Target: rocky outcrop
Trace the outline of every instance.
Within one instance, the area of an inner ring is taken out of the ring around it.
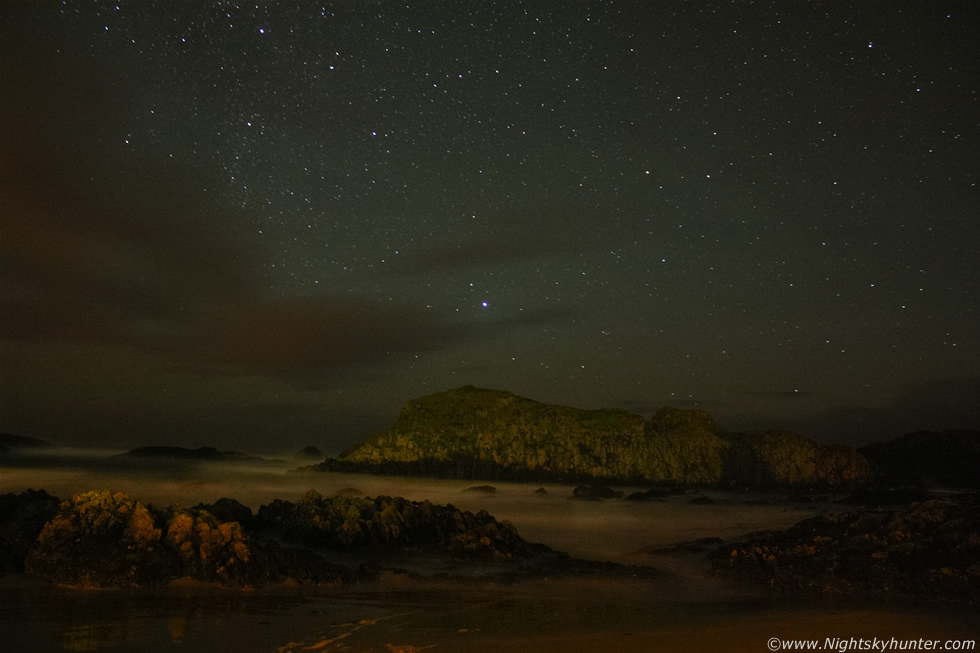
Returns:
[[[828,513],[800,522],[786,531],[759,534],[744,542],[720,548],[714,556],[713,567],[715,575],[732,578],[779,594],[854,595],[869,594],[972,601],[980,601],[980,503],[975,495],[929,500],[894,510]]]
[[[26,555],[45,525],[57,512],[60,501],[43,490],[29,489],[19,494],[8,494],[0,495],[0,575],[22,572]]]
[[[345,572],[312,553],[283,550],[273,543],[256,541],[236,522],[222,521],[205,510],[172,507],[162,510],[145,505],[124,494],[105,491],[94,491],[76,495],[61,504],[56,514],[44,526],[26,557],[24,569],[28,575],[75,586],[104,587],[159,585],[183,577],[234,587],[251,587],[284,582],[289,579],[301,582],[332,583],[340,580]]]
[[[955,431],[927,432],[923,431],[908,434],[887,442],[870,444],[859,450],[872,462],[884,482],[893,485],[920,485],[980,489],[980,431]]]
[[[393,428],[370,436],[365,442],[339,456],[312,467],[322,471],[354,471],[495,480],[548,480],[570,482],[666,483],[763,486],[796,485],[836,487],[865,484],[874,475],[866,460],[852,448],[820,445],[792,433],[770,431],[739,434],[727,433],[704,411],[662,408],[647,422],[640,416],[619,410],[585,410],[541,403],[504,392],[468,386],[414,400],[405,405]]]
[[[259,509],[256,519],[257,528],[297,544],[311,547],[349,551],[417,550],[447,553],[460,558],[479,560],[515,560],[539,551],[541,545],[528,545],[508,521],[499,522],[483,510],[475,514],[457,509],[451,505],[436,505],[427,501],[417,502],[398,497],[361,498],[338,496],[325,498],[312,489],[298,503],[278,500]]]
[[[257,514],[231,498],[188,509],[173,506],[163,509],[141,503],[125,494],[102,491],[84,492],[62,502],[42,491],[0,496],[0,551],[5,568],[70,586],[87,587],[154,586],[185,578],[237,588],[259,587],[291,581],[310,584],[333,584],[351,576],[346,569],[328,562],[321,554],[332,550],[369,556],[374,552],[420,552],[440,554],[468,561],[517,563],[523,574],[550,571],[568,573],[593,568],[542,545],[525,542],[509,522],[499,522],[486,512],[461,511],[452,506],[410,501],[399,497],[362,498],[339,496],[327,498],[312,490],[297,502],[278,500],[260,507]],[[280,541],[301,545],[296,547],[281,547]]]
[[[221,522],[237,522],[247,528],[252,528],[254,517],[252,510],[235,499],[227,498],[222,498],[211,504],[198,504],[195,508],[200,511],[205,511],[213,515]]]
[[[402,410],[393,429],[376,434],[338,459],[342,465],[402,473],[462,478],[511,479],[551,478],[563,474],[568,478],[600,476],[629,476],[630,460],[616,458],[621,451],[641,449],[644,441],[644,422],[641,416],[615,410],[588,411],[540,403],[505,392],[478,389],[469,386],[411,401]],[[320,469],[331,467],[329,460]]]

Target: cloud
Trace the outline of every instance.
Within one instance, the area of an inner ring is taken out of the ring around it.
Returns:
[[[267,375],[308,381],[334,369],[442,344],[463,336],[465,330],[434,322],[425,312],[338,295],[271,299],[257,275],[260,259],[256,246],[203,189],[204,182],[191,170],[179,170],[158,163],[134,170],[113,161],[113,150],[94,134],[107,118],[91,115],[93,102],[81,98],[90,92],[99,98],[103,89],[78,70],[78,78],[55,73],[51,88],[22,74],[15,79],[16,111],[0,128],[5,151],[0,168],[0,340],[32,347],[49,344],[123,348],[166,361],[175,368],[202,374]],[[63,106],[78,105],[77,125],[69,125]],[[107,95],[104,107],[111,112],[112,100]]]
[[[389,355],[428,348],[460,337],[463,331],[435,323],[424,312],[347,297],[326,296],[268,299],[253,278],[254,255],[231,235],[221,235],[195,222],[171,218],[164,207],[155,214],[132,214],[145,228],[133,230],[113,215],[121,209],[109,203],[100,211],[63,217],[37,211],[8,214],[0,247],[0,282],[4,291],[0,298],[0,339],[34,343],[80,343],[122,346],[164,357],[181,367],[199,372],[251,374],[307,378],[329,368],[352,365]]]
[[[317,296],[270,302],[257,302],[223,308],[216,312],[214,321],[202,334],[203,338],[192,348],[206,359],[246,372],[277,376],[309,376],[325,369],[362,363],[388,355],[426,349],[462,337],[458,330],[436,323],[421,312],[349,298]]]
[[[539,206],[524,206],[517,209],[501,209],[485,224],[478,224],[466,229],[466,233],[479,233],[481,225],[485,230],[484,236],[474,236],[463,242],[445,245],[416,252],[405,250],[390,268],[397,273],[422,274],[451,272],[474,267],[497,267],[529,260],[580,254],[585,246],[601,249],[603,241],[615,241],[623,236],[614,230],[594,231],[590,221],[572,220],[572,216],[597,213],[596,209],[575,202],[550,200]]]

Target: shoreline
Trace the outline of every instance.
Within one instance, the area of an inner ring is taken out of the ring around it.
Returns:
[[[975,605],[910,600],[878,595],[823,598],[780,596],[713,576],[704,554],[657,551],[711,536],[730,544],[760,530],[784,530],[806,518],[852,510],[854,506],[788,502],[786,492],[758,493],[704,492],[714,503],[690,503],[692,494],[645,502],[572,500],[572,486],[546,485],[548,495],[535,494],[536,484],[497,483],[495,492],[466,492],[472,482],[405,479],[325,473],[315,476],[242,470],[221,477],[205,467],[179,478],[122,476],[102,469],[70,474],[0,469],[0,493],[22,491],[32,481],[63,499],[72,491],[108,485],[151,503],[168,501],[190,506],[232,495],[254,508],[278,497],[295,500],[313,485],[326,494],[354,488],[367,495],[392,495],[453,505],[464,510],[482,510],[513,523],[522,537],[578,558],[648,566],[659,572],[642,580],[625,577],[530,577],[507,583],[466,563],[416,557],[407,563],[394,553],[377,579],[333,587],[282,585],[247,591],[179,581],[165,587],[76,591],[23,577],[0,577],[0,630],[11,633],[13,650],[83,650],[202,651],[221,650],[298,652],[302,650],[421,651],[430,646],[465,653],[493,650],[524,651],[591,651],[707,650],[762,651],[768,638],[877,636],[946,637],[976,635]]]

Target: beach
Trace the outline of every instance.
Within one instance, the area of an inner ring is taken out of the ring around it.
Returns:
[[[338,492],[398,496],[488,512],[515,525],[522,537],[584,559],[653,567],[657,572],[633,578],[629,574],[537,577],[516,581],[494,564],[479,565],[432,556],[394,554],[374,559],[382,570],[376,578],[336,587],[283,586],[256,590],[235,590],[182,582],[167,587],[100,590],[70,589],[15,575],[0,578],[0,626],[10,650],[55,651],[367,651],[651,651],[765,651],[770,640],[851,638],[954,640],[977,638],[975,611],[965,605],[866,598],[788,600],[714,578],[700,554],[669,552],[673,546],[713,537],[728,542],[755,531],[784,528],[824,510],[841,510],[827,495],[817,502],[790,501],[785,493],[694,491],[648,502],[574,500],[571,486],[493,483],[494,490],[472,491],[473,482],[289,471],[293,466],[155,466],[137,470],[93,464],[33,465],[0,468],[0,494],[40,487],[62,498],[94,488],[125,492],[145,503],[188,506],[232,496],[254,510],[276,498],[296,500],[311,488],[326,496]]]

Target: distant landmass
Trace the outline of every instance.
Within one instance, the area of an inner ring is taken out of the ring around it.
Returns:
[[[373,434],[349,451],[312,467],[317,470],[387,473],[472,479],[531,480],[694,484],[748,486],[801,486],[844,487],[866,484],[875,477],[871,464],[856,448],[819,444],[787,431],[724,432],[705,411],[662,408],[649,420],[619,409],[587,410],[538,402],[508,392],[467,386],[412,400],[402,410],[393,428]]]
[[[294,458],[302,460],[322,460],[325,456],[324,452],[315,446],[306,446],[293,455]]]
[[[4,433],[0,433],[0,453],[19,450],[33,450],[52,447],[51,443],[43,440],[31,437]]]
[[[919,484],[965,488],[980,488],[980,431],[951,430],[938,432],[922,431],[908,434],[885,443],[876,443],[862,447],[859,451],[872,462],[882,481],[893,484]]]
[[[260,463],[283,462],[234,451],[220,451],[213,447],[206,446],[193,449],[176,446],[146,446],[133,449],[113,457],[118,458],[142,458],[187,461],[229,462],[245,462]]]

